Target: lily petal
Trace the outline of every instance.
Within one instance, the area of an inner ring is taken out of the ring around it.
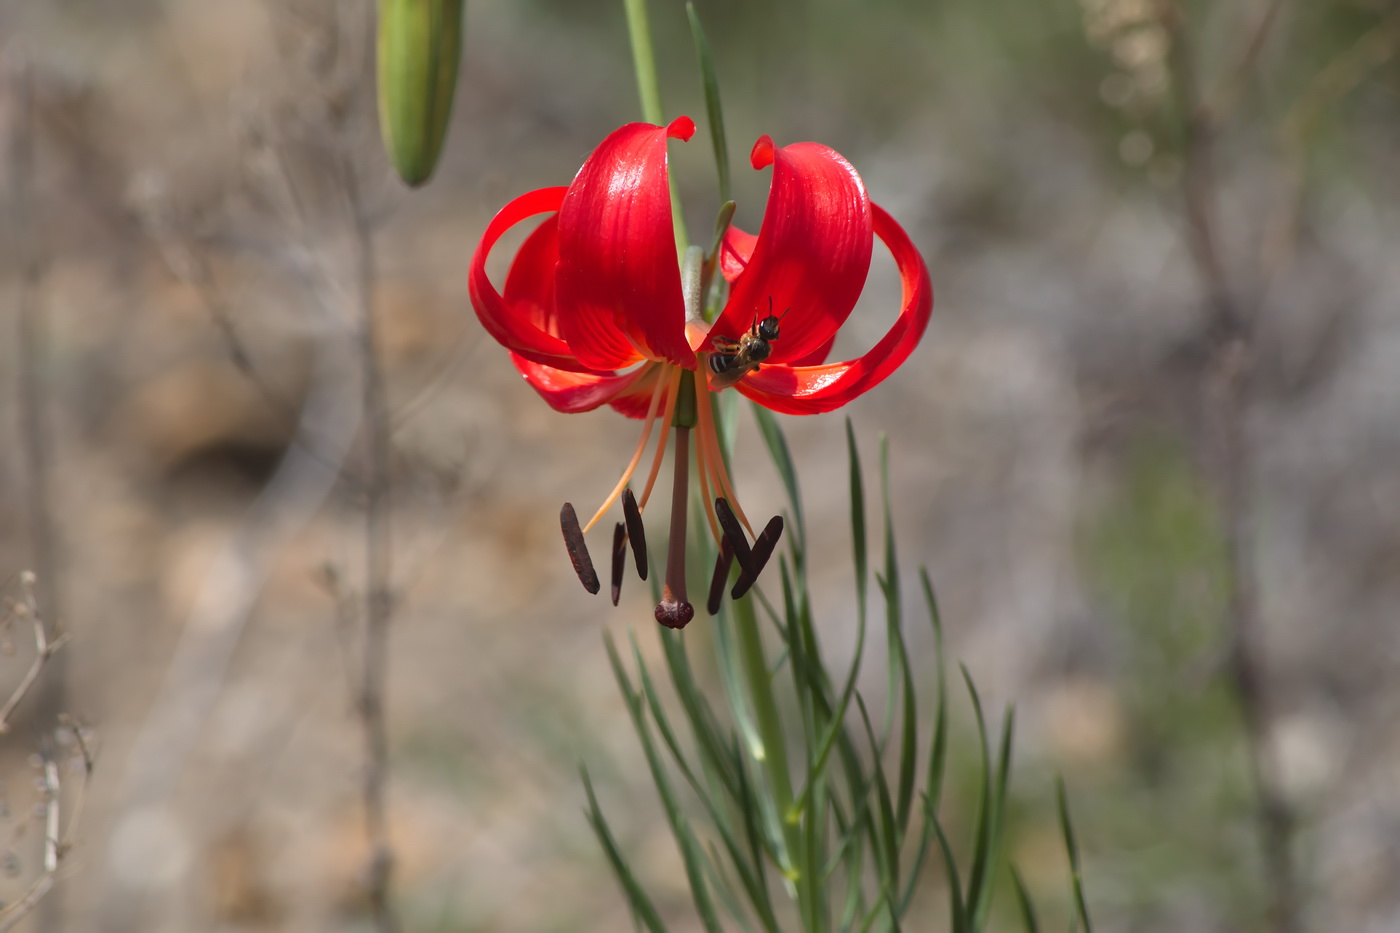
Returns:
[[[682,117],[665,128],[643,123],[628,124],[608,136],[591,154],[568,189],[559,211],[559,257],[556,298],[561,335],[583,364],[598,370],[616,370],[645,358],[666,360],[693,370],[697,358],[685,338],[683,302],[671,208],[666,146],[668,138],[690,139],[694,132],[694,123]]]
[[[557,214],[550,216],[526,238],[513,259],[504,287],[504,300],[517,316],[526,318],[538,328],[553,336],[559,336],[554,298],[555,288],[554,272],[558,261],[557,228]]]
[[[725,232],[720,253],[720,269],[725,280],[732,283],[747,267],[758,239],[756,235],[748,233],[731,224]]]
[[[540,312],[528,302],[518,305],[504,299],[486,275],[486,260],[495,244],[506,231],[531,216],[557,210],[565,194],[565,187],[533,190],[511,201],[500,210],[490,223],[472,258],[468,279],[471,302],[484,328],[495,340],[514,353],[537,363],[573,371],[586,370],[566,342],[541,327]]]
[[[567,371],[534,362],[516,353],[511,353],[512,362],[528,382],[553,409],[567,414],[593,410],[604,404],[610,404],[631,417],[643,417],[647,411],[659,366],[649,365],[624,373],[588,373]]]
[[[760,370],[745,377],[735,386],[742,394],[772,410],[790,414],[810,414],[830,411],[843,405],[877,385],[907,359],[926,329],[933,308],[933,292],[926,265],[906,233],[890,215],[876,205],[872,205],[874,231],[892,252],[902,281],[902,307],[898,319],[882,339],[868,352],[856,360],[819,366],[763,365]]]
[[[788,363],[805,358],[831,339],[848,317],[865,284],[872,252],[873,232],[870,200],[858,174],[846,159],[825,145],[807,142],[776,149],[767,135],[758,140],[750,156],[755,169],[773,165],[773,178],[763,223],[744,272],[735,280],[729,302],[711,332],[718,336],[737,337],[769,313],[770,306],[784,316],[781,339],[772,345],[771,363]],[[743,240],[734,238],[735,257],[742,256]]]

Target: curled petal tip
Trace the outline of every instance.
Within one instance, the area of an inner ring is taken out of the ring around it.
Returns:
[[[752,167],[757,170],[767,167],[773,163],[775,158],[775,149],[771,137],[765,134],[758,139],[751,150],[750,159]]]
[[[679,116],[666,127],[667,137],[688,141],[692,138],[696,130],[695,122],[687,116]]]

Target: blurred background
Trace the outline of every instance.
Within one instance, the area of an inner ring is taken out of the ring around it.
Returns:
[[[650,595],[634,585],[617,610],[580,592],[557,535],[558,504],[601,501],[636,443],[636,425],[606,411],[566,418],[540,403],[471,314],[464,272],[494,210],[526,189],[566,183],[604,134],[639,115],[620,4],[609,0],[471,0],[455,118],[437,177],[415,194],[390,176],[373,116],[372,5],[362,0],[8,0],[0,3],[0,172],[5,230],[0,265],[0,580],[9,580],[0,697],[17,688],[36,655],[25,599],[67,636],[0,735],[0,888],[10,904],[47,877],[57,882],[26,930],[368,930],[360,786],[365,752],[351,697],[363,544],[360,375],[351,334],[365,281],[382,331],[392,429],[394,613],[389,662],[390,818],[401,912],[409,930],[626,930],[631,921],[584,817],[576,764],[586,761],[619,834],[678,930],[694,930],[682,869],[607,666],[599,633],[636,625],[650,646]],[[901,555],[930,568],[954,656],[966,661],[993,710],[1019,709],[1011,855],[1053,916],[1067,890],[1050,789],[1055,771],[1068,780],[1098,929],[1400,931],[1400,265],[1399,261],[1400,7],[1392,0],[866,0],[696,0],[717,60],[735,166],[739,225],[756,230],[768,181],[745,161],[754,138],[822,141],[844,153],[925,253],[938,299],[925,342],[901,372],[847,408],[868,459],[887,433]],[[849,656],[853,605],[841,415],[784,419],[806,492],[819,627],[836,661]],[[681,3],[651,4],[667,114],[704,116],[699,80]],[[707,236],[718,201],[704,128],[692,144],[671,146],[693,238]],[[862,353],[892,321],[899,293],[889,262],[879,263],[837,352]],[[745,416],[735,474],[749,511],[779,512],[782,488]],[[56,804],[70,835],[57,872],[45,876],[45,822]],[[969,709],[959,700],[953,765],[975,778]],[[926,916],[945,916],[931,880]]]

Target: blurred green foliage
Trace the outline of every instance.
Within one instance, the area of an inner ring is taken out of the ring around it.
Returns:
[[[1262,911],[1247,756],[1239,710],[1222,670],[1226,658],[1225,549],[1211,492],[1178,443],[1159,437],[1139,441],[1129,453],[1112,492],[1089,520],[1081,558],[1115,640],[1117,697],[1122,706],[1124,747],[1113,766],[1090,779],[1076,774],[1076,789],[1095,800],[1079,814],[1082,837],[1093,840],[1090,873],[1098,903],[1112,903],[1109,912],[1130,917],[1129,927],[1159,915],[1164,891],[1183,887],[1209,902],[1213,913],[1251,929]]]

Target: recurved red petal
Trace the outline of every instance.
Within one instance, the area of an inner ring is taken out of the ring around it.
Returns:
[[[671,210],[666,147],[668,138],[690,139],[695,124],[682,117],[665,128],[637,122],[616,130],[593,151],[564,196],[559,215],[559,256],[556,299],[560,334],[583,363],[598,370],[617,370],[643,358],[664,359],[693,370],[697,362],[684,334],[684,308]]]
[[[560,412],[575,413],[591,410],[605,404],[611,404],[633,417],[644,417],[655,383],[655,372],[660,366],[647,365],[625,373],[593,373],[568,371],[537,363],[513,352],[512,362],[528,382],[550,406]],[[640,410],[634,415],[631,410],[637,406],[639,398]]]
[[[721,272],[726,281],[733,282],[746,268],[757,242],[757,236],[746,232],[731,224],[726,231],[722,243],[720,258],[720,266]]]
[[[933,306],[933,291],[925,263],[903,229],[881,208],[872,204],[874,231],[889,248],[896,262],[902,283],[902,307],[898,319],[882,339],[867,353],[856,360],[817,366],[763,365],[760,370],[745,377],[735,386],[741,393],[772,410],[792,414],[810,414],[830,411],[843,405],[878,384],[907,359],[926,329]]]
[[[503,290],[504,300],[518,315],[526,318],[538,328],[553,336],[559,336],[554,302],[555,284],[555,270],[558,259],[557,234],[557,213],[547,218],[522,244],[512,262]]]
[[[488,226],[473,256],[469,272],[469,292],[473,307],[487,332],[506,348],[526,359],[565,370],[583,370],[589,368],[581,364],[565,342],[542,327],[541,311],[536,300],[526,300],[513,303],[498,292],[486,273],[486,261],[493,247],[507,230],[531,216],[557,210],[567,189],[556,187],[531,191],[511,201],[499,211]]]
[[[770,312],[784,315],[780,339],[772,345],[772,363],[789,363],[807,357],[830,340],[849,315],[863,287],[869,268],[873,242],[871,205],[861,179],[849,162],[829,147],[809,142],[775,148],[766,135],[755,144],[750,160],[755,169],[773,165],[773,178],[763,223],[745,269],[734,282],[730,300],[712,330],[711,335],[736,338]],[[734,257],[742,257],[743,242],[736,237]]]

